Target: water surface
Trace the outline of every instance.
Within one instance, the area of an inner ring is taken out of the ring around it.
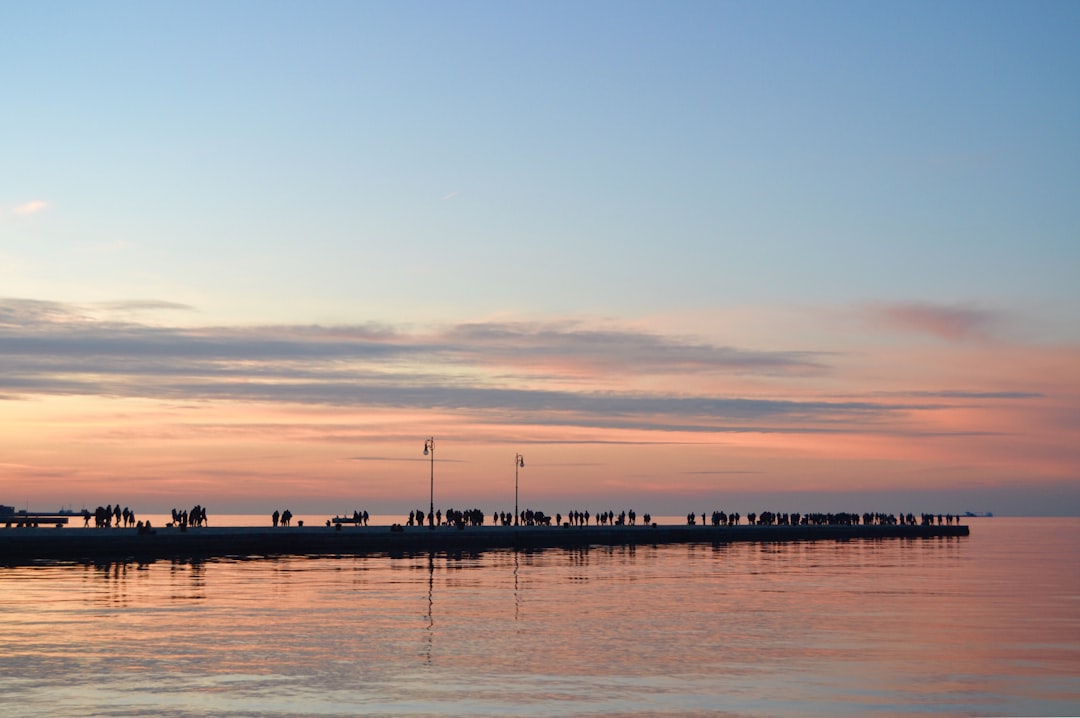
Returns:
[[[326,715],[802,715],[807,714],[1076,715],[1080,708],[1080,519],[977,519],[970,537],[949,539],[670,545],[425,556],[312,558],[30,566],[0,569],[0,693],[6,716],[70,715],[259,716]]]

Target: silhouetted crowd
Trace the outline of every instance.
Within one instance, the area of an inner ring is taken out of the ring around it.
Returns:
[[[823,526],[827,525],[874,526],[938,526],[960,524],[960,515],[923,513],[917,516],[912,513],[809,513],[764,511],[760,513],[748,513],[745,517],[746,526]],[[552,516],[538,510],[524,509],[515,516],[513,512],[495,512],[490,515],[494,526],[573,526],[637,526],[638,514],[633,510],[596,512],[570,510],[565,517],[559,512]],[[433,513],[418,509],[410,511],[405,526],[421,526],[479,527],[485,524],[485,513],[480,509],[459,510],[451,508],[445,511],[438,509]],[[110,505],[98,506],[93,512],[83,508],[84,527],[89,527],[92,519],[96,528],[134,527],[146,532],[151,530],[150,522],[137,521],[135,513],[130,508]],[[687,525],[722,527],[742,525],[743,517],[740,513],[717,510],[710,514],[689,512],[686,516]],[[198,504],[189,510],[172,509],[170,527],[200,527],[208,525],[206,509]],[[349,523],[359,526],[369,526],[369,511],[355,510],[352,514],[326,521],[327,525]],[[289,509],[272,512],[271,519],[274,527],[291,525],[293,514]],[[642,517],[645,526],[652,524],[652,515],[646,512]]]
[[[171,512],[172,521],[168,526],[174,526],[182,528],[187,528],[188,526],[201,527],[207,525],[207,516],[205,508],[199,505],[195,505],[190,511],[173,508]]]
[[[745,516],[745,525],[758,526],[770,526],[879,525],[884,526],[895,525],[926,526],[959,524],[960,517],[950,514],[924,514],[852,513],[843,512],[831,513],[788,513],[766,511],[759,513],[750,513]],[[638,514],[633,510],[616,512],[609,510],[593,514],[588,511],[572,510],[564,518],[560,512],[552,516],[538,510],[524,509],[516,516],[511,512],[495,512],[490,516],[494,526],[591,526],[637,526]],[[418,509],[409,513],[405,526],[484,526],[485,514],[479,508],[463,511],[448,508],[445,513],[440,509],[433,513]],[[719,527],[743,525],[744,517],[740,512],[712,511],[711,516],[704,512],[698,514],[691,512],[686,515],[687,525],[695,525]],[[645,526],[652,525],[652,515],[646,512],[642,517]],[[368,525],[365,514],[362,525]]]
[[[425,526],[425,520],[430,527],[445,525],[454,527],[483,526],[485,521],[485,513],[479,509],[459,510],[451,508],[445,512],[445,524],[443,511],[439,509],[432,514],[421,509],[411,511],[406,521],[406,526]]]
[[[444,513],[440,508],[433,513],[417,509],[410,512],[405,522],[405,526],[485,526],[485,513],[479,509],[461,510],[449,509]],[[566,516],[565,526],[588,526],[591,522],[598,526],[620,526],[637,524],[638,515],[634,510],[624,511],[616,514],[613,510],[592,514],[588,511],[572,510]],[[491,516],[492,526],[560,526],[564,524],[562,513],[557,513],[552,516],[542,511],[530,509],[519,510],[516,520],[513,512],[494,512]],[[651,515],[647,513],[643,516],[645,525],[651,523]],[[335,518],[333,522],[338,523],[348,520]]]
[[[92,512],[84,508],[81,514],[84,520],[84,527],[88,527],[92,518],[95,528],[111,528],[115,522],[115,527],[120,528],[136,526],[136,518],[135,513],[125,506],[122,510],[118,503],[115,507],[111,504],[105,507],[99,506]]]
[[[918,518],[913,514],[859,513],[779,513],[766,511],[760,514],[750,513],[746,515],[747,525],[768,526],[789,526],[856,525],[873,526],[907,525],[914,526],[952,525],[954,522],[959,523],[959,517],[951,514],[936,514],[923,513]],[[739,525],[741,517],[739,513],[728,514],[722,511],[713,511],[711,517],[711,526],[732,526]],[[690,512],[687,516],[687,525],[697,525],[696,514]],[[701,525],[706,525],[706,513],[701,513]]]
[[[418,509],[410,512],[405,522],[405,526],[485,526],[485,513],[479,509],[461,510],[449,509],[444,513],[440,508],[433,513]],[[513,512],[494,512],[491,517],[492,524],[496,526],[563,526],[563,516],[560,512],[552,516],[538,510],[525,509],[518,512],[516,519]],[[566,515],[566,526],[588,526],[592,520],[596,526],[611,526],[636,525],[638,516],[634,510],[624,511],[617,514],[613,511],[600,512],[594,515],[587,511],[573,510]],[[643,518],[646,524],[651,523],[651,514],[645,514]]]
[[[135,512],[127,507],[122,508],[118,505],[110,505],[104,507],[99,506],[92,512],[84,508],[80,514],[84,520],[84,528],[89,527],[91,519],[93,520],[95,528],[110,528],[115,524],[115,528],[125,528],[134,527],[141,534],[154,532],[150,521],[137,520]]]

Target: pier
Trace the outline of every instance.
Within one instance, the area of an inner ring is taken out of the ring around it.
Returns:
[[[59,527],[68,523],[73,514],[59,513],[45,513],[20,511],[12,513],[0,512],[0,523],[6,528],[38,527],[44,525],[55,526]]]
[[[593,546],[699,543],[879,540],[888,539],[929,539],[968,536],[967,525],[784,525],[690,526],[668,525],[595,527],[441,527],[337,526],[310,527],[170,527],[154,529],[152,533],[140,533],[138,529],[90,529],[30,528],[0,530],[0,564],[23,564],[44,561],[150,561],[160,559],[215,558],[219,557],[252,558],[281,555],[402,555],[433,552],[477,552],[495,549],[579,548]]]

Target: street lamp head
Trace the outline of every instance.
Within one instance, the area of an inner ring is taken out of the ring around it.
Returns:
[[[524,462],[523,457],[519,456],[518,459],[518,466],[523,468],[524,466]]]
[[[423,455],[427,456],[429,453],[428,445],[426,443],[424,447]]]

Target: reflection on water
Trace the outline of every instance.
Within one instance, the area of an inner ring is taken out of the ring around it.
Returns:
[[[428,558],[428,621],[426,637],[425,663],[431,664],[434,639],[434,553],[429,553]]]
[[[970,538],[833,542],[702,544],[377,557],[229,559],[0,568],[0,688],[6,716],[80,712],[89,715],[398,715],[703,714],[1073,714],[1080,708],[1080,581],[1075,560],[1080,543],[1080,521],[993,519],[976,523]]]

